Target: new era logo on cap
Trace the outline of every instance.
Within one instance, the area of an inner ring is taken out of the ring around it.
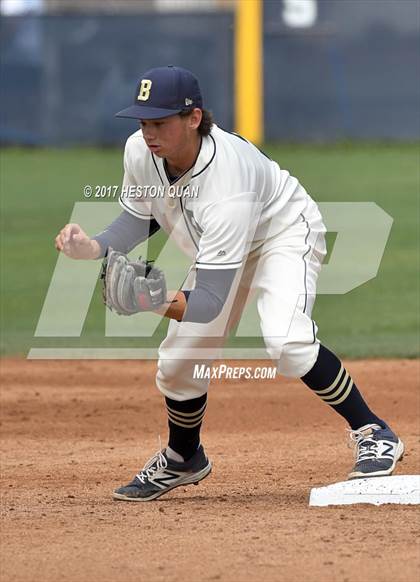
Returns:
[[[180,67],[171,66],[161,67],[149,70],[142,77],[137,85],[134,105],[117,113],[116,117],[122,117],[140,119],[157,119],[174,115],[188,108],[202,108],[202,96],[197,78],[189,71]]]

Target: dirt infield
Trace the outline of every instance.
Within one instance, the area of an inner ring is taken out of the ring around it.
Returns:
[[[405,506],[308,508],[309,488],[345,479],[353,460],[346,444],[345,423],[298,381],[281,380],[237,382],[229,379],[212,385],[203,441],[215,467],[210,477],[197,486],[176,489],[160,500],[143,504],[112,501],[110,494],[115,487],[127,482],[159,446],[158,435],[166,439],[166,420],[161,396],[154,387],[154,363],[120,362],[34,362],[6,359],[2,364],[2,497],[1,582],[171,581],[219,581],[350,582],[370,579],[385,582],[416,582],[419,569],[418,508]],[[419,362],[401,360],[349,362],[348,366],[373,408],[397,429],[408,450],[396,473],[419,474]]]

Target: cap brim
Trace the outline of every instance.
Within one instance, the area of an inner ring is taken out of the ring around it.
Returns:
[[[170,109],[156,108],[144,106],[134,105],[133,106],[126,108],[115,114],[116,117],[126,118],[141,119],[156,119],[168,117],[180,113],[183,109],[176,109],[174,110]]]

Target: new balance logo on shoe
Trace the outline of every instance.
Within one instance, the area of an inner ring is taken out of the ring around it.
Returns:
[[[382,452],[377,453],[383,457],[393,458],[395,450],[395,444],[387,443],[379,443],[382,444],[383,448]]]
[[[128,485],[118,488],[113,495],[114,499],[128,501],[148,501],[156,498],[177,487],[192,484],[197,484],[207,476],[211,471],[212,466],[205,454],[201,444],[193,457],[187,461],[181,462],[177,462],[167,457],[166,450],[159,451],[146,463],[144,467],[134,478]]]
[[[176,473],[172,473],[167,471],[163,474],[167,476],[161,476],[149,479],[154,483],[160,485],[165,488],[167,485],[180,477],[180,475]]]
[[[402,460],[404,451],[404,446],[402,442],[391,430],[388,426],[382,427],[376,424],[370,424],[364,426],[357,430],[350,431],[350,438],[354,445],[356,461],[352,471],[349,475],[349,479],[385,476],[392,474],[398,461]]]

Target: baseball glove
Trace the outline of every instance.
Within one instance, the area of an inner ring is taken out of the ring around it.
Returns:
[[[120,315],[131,315],[139,312],[152,311],[158,308],[166,302],[167,291],[165,278],[163,272],[148,261],[144,261],[141,257],[136,261],[130,261],[127,256],[109,247],[102,264],[101,275],[103,296],[103,300],[106,306]]]

